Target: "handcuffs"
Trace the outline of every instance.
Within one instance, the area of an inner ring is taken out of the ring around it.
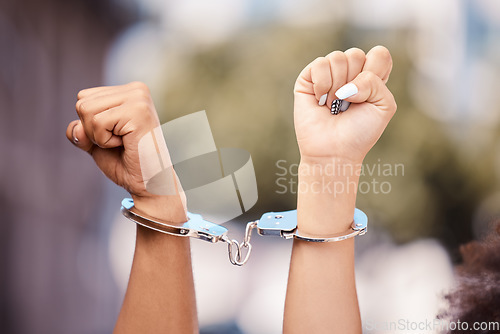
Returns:
[[[130,198],[124,198],[121,204],[121,211],[124,216],[130,220],[138,224],[159,232],[175,236],[188,237],[199,239],[213,243],[224,242],[228,243],[228,253],[230,262],[234,265],[241,266],[245,264],[248,260],[252,249],[250,242],[252,231],[256,228],[259,235],[279,236],[285,239],[291,239],[293,238],[306,241],[320,243],[341,241],[359,235],[366,234],[368,219],[364,212],[356,208],[350,229],[342,233],[336,235],[325,237],[316,237],[301,235],[297,227],[297,211],[295,210],[280,212],[265,212],[259,220],[247,223],[244,239],[241,243],[234,239],[228,238],[228,229],[220,225],[204,220],[201,215],[188,212],[188,221],[182,225],[176,226],[149,216],[135,209],[133,200]]]

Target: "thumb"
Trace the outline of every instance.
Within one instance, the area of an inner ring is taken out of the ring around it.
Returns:
[[[392,117],[396,110],[397,106],[394,97],[382,80],[382,79],[375,74],[369,71],[363,71],[352,81],[343,86],[334,93],[338,98],[353,103],[362,103],[364,102],[372,104]]]
[[[87,152],[89,152],[94,145],[91,140],[87,137],[82,124],[80,120],[77,120],[70,122],[67,128],[66,135],[67,139],[71,142],[77,147]]]

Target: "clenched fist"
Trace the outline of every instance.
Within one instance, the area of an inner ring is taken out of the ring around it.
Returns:
[[[171,175],[175,180],[176,188],[172,196],[159,196],[148,193],[146,189],[141,170],[139,155],[144,159],[144,152],[139,152],[139,142],[143,136],[160,125],[158,117],[148,88],[145,84],[138,82],[134,82],[119,86],[99,87],[82,90],[78,94],[76,109],[79,119],[72,122],[67,126],[66,137],[79,148],[89,153],[103,173],[116,184],[126,189],[133,197],[136,207],[152,216],[178,222],[186,221],[185,206],[185,195],[177,181],[176,175]],[[153,147],[153,155],[157,154]]]
[[[366,55],[362,50],[355,48],[350,49],[344,52],[335,51],[324,57],[319,57],[304,68],[297,79],[294,90],[295,99],[294,116],[296,134],[302,160],[307,162],[310,158],[314,161],[323,159],[327,160],[338,159],[355,163],[360,163],[367,153],[380,137],[396,110],[396,104],[393,96],[385,84],[389,77],[392,67],[392,60],[389,52],[385,47],[377,46],[370,50]],[[338,98],[351,102],[348,110],[337,115],[330,115],[330,108],[333,101]]]

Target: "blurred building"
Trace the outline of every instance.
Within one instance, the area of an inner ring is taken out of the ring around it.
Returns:
[[[130,21],[130,16],[108,1],[71,0],[1,0],[0,5],[0,171],[0,209],[2,213],[0,231],[0,332],[5,333],[110,333],[117,314],[121,298],[110,276],[109,266],[102,240],[106,233],[106,224],[102,223],[104,178],[89,161],[85,153],[77,151],[65,138],[65,129],[68,123],[77,117],[74,108],[77,90],[102,84],[103,58],[107,48],[120,28]]]

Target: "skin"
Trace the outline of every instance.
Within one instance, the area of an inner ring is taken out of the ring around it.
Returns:
[[[396,110],[395,99],[385,85],[392,68],[392,61],[389,51],[379,45],[366,53],[358,49],[350,49],[345,52],[335,51],[324,57],[317,58],[302,71],[296,82],[294,90],[295,99],[294,112],[295,127],[301,158],[299,167],[298,216],[298,228],[302,235],[327,236],[346,231],[351,225],[354,212],[360,167],[365,156],[382,134]],[[294,240],[287,290],[283,328],[285,333],[361,333],[361,322],[356,292],[354,272],[354,238],[338,242],[321,244]],[[329,107],[334,99],[336,90],[350,81],[358,87],[358,93],[345,100],[353,103],[347,111],[334,116],[330,114]],[[323,106],[318,105],[319,97],[328,92],[327,104]],[[329,184],[343,186],[329,189],[317,185]],[[330,172],[333,165],[336,173]]]
[[[138,142],[146,133],[160,125],[148,88],[143,83],[135,82],[123,86],[99,87],[79,91],[76,108],[79,118],[69,124],[66,133],[67,138],[79,148],[89,153],[105,175],[118,185],[124,187],[131,195],[137,209],[153,217],[175,224],[181,224],[186,221],[185,196],[181,188],[177,188],[168,196],[156,196],[147,192],[142,179],[138,154]],[[119,333],[197,333],[198,329],[190,250],[188,238],[175,237],[153,231],[138,225],[134,258],[127,290],[114,332]]]
[[[336,51],[324,57],[317,58],[300,73],[294,88],[295,99],[294,114],[295,128],[301,156],[299,171],[298,216],[298,227],[303,235],[326,236],[347,230],[352,221],[355,204],[359,168],[365,156],[381,135],[396,109],[394,98],[385,85],[393,65],[389,52],[384,47],[375,47],[367,54],[357,48],[342,52]],[[74,145],[90,154],[97,165],[107,177],[130,193],[137,209],[172,224],[180,224],[186,221],[185,196],[178,182],[171,196],[159,196],[146,192],[140,169],[138,143],[143,136],[160,124],[148,88],[142,83],[135,82],[128,85],[90,88],[79,92],[76,108],[79,119],[68,124],[66,136]],[[135,253],[127,291],[114,333],[194,333],[198,331],[189,239],[166,235],[138,226]],[[354,240],[350,239],[342,242],[323,244],[294,241],[285,306],[284,333],[362,333],[354,277]],[[353,103],[346,112],[332,117],[328,109],[335,97],[335,91],[348,82],[353,82],[360,91],[346,100]],[[341,168],[348,167],[343,173],[306,173],[316,167],[322,171],[333,164]],[[326,191],[320,186],[328,182],[344,186],[345,191]],[[325,106],[319,106],[317,102],[325,92],[329,95]]]

